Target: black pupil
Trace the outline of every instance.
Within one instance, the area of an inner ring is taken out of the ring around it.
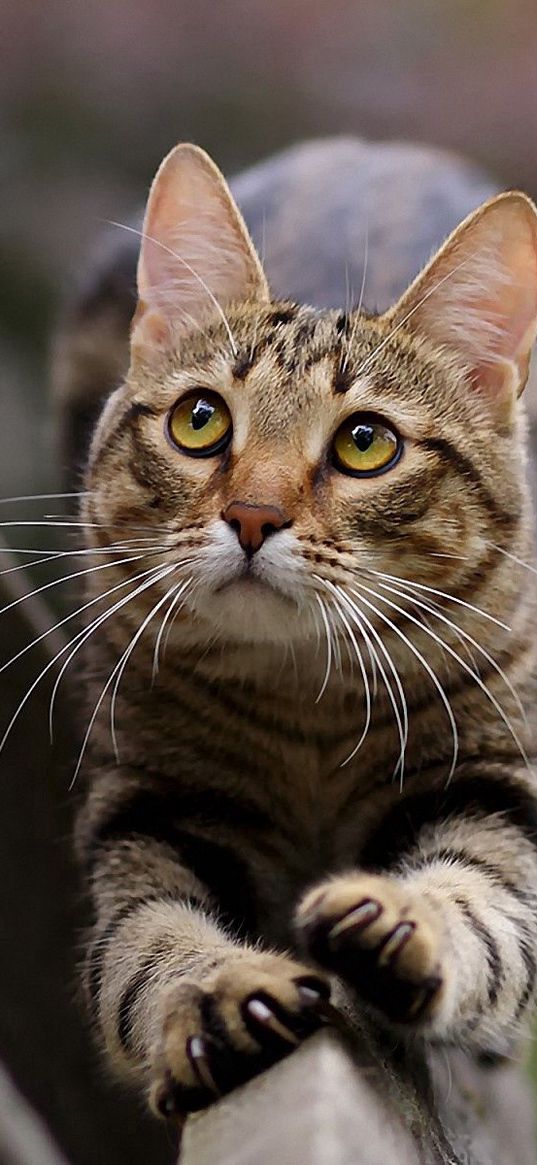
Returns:
[[[373,442],[375,435],[375,431],[373,426],[365,424],[357,424],[352,430],[352,438],[358,450],[365,453],[370,447]]]
[[[204,399],[201,399],[197,401],[192,410],[191,422],[193,430],[197,431],[204,427],[210,420],[214,412],[214,406]]]

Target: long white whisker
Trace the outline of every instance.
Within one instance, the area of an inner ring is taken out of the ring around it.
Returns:
[[[504,622],[493,616],[488,612],[483,609],[456,596],[449,593],[425,584],[383,572],[376,571],[371,568],[364,568],[368,573],[380,578],[417,590],[424,591],[442,598],[461,606],[489,621],[507,632],[511,631],[511,627]]]
[[[403,615],[421,629],[452,657],[482,691],[495,709],[511,735],[527,767],[531,771],[528,757],[519,737],[502,707],[489,689],[482,680],[458,654],[454,649],[429,628],[425,626],[407,611],[391,600],[372,591],[376,597]],[[360,583],[361,589],[364,584]]]
[[[346,370],[360,318],[364,295],[368,265],[369,251],[369,222],[366,218],[364,246],[364,260],[361,285],[358,305],[355,311],[355,322],[350,336],[347,342],[345,355],[342,366],[342,371]]]
[[[0,674],[8,668],[35,646],[48,636],[68,622],[82,614],[85,610],[102,600],[119,588],[127,585],[133,579],[129,577],[107,591],[94,597],[63,618],[34,639],[3,664],[0,667]],[[140,555],[139,559],[150,557],[153,551]],[[137,558],[129,559],[130,562],[137,561]],[[156,569],[155,566],[150,569]]]
[[[436,618],[445,624],[459,636],[472,645],[485,659],[502,680],[513,698],[523,720],[527,723],[526,712],[518,694],[507,675],[494,658],[486,649],[467,632],[452,621],[442,612],[437,610],[420,600],[413,598],[412,602],[418,607],[429,612]],[[390,586],[381,582],[376,583],[380,588],[405,599],[409,596],[405,592],[396,587]]]
[[[116,679],[111,696],[110,709],[110,724],[112,741],[116,762],[120,763],[119,751],[115,723],[115,711],[121,680],[129,659],[145,628],[156,614],[170,598],[176,588],[173,584],[161,600],[155,604],[141,626],[133,637],[119,662]],[[182,582],[177,584],[183,592],[185,587]]]
[[[70,786],[71,790],[75,783],[82,764],[83,759],[89,738],[98,713],[106,694],[123,664],[129,657],[137,642],[151,618],[169,597],[167,593],[151,610],[140,626],[122,655],[119,661],[115,666],[101,692],[87,727]],[[165,578],[178,567],[172,564],[153,579],[148,580],[143,585],[144,589]]]
[[[18,706],[8,725],[0,742],[0,753],[3,748],[14,725],[28,700],[41,680],[56,663],[60,656],[70,648],[75,640],[72,640],[68,643],[63,645],[53,658],[46,664],[28,690]],[[67,619],[62,621],[39,637],[0,668],[0,673],[11,663],[46,635],[55,630]],[[104,594],[93,600],[67,618],[72,618],[81,613],[81,611],[95,602],[103,599],[115,590],[134,580],[128,579],[112,588]],[[158,567],[153,567],[134,578],[142,577],[159,569]],[[75,636],[76,640],[85,633],[85,628]]]
[[[0,498],[0,505],[30,501],[58,499],[64,498],[83,497],[88,495],[89,491],[79,491],[81,492],[58,493],[48,493],[32,495],[21,495],[8,498]]]
[[[446,694],[434,670],[413,642],[385,614],[361,595],[361,600],[392,630],[415,656],[431,679],[440,696],[446,710],[451,727],[453,743],[452,759],[448,777],[449,782],[455,770],[458,757],[458,730],[453,710]],[[377,598],[383,598],[367,587],[368,594],[373,594]],[[360,587],[364,584],[357,583]]]
[[[185,581],[180,583],[170,589],[169,594],[173,596],[172,600],[168,609],[164,616],[156,639],[153,657],[152,674],[152,685],[155,682],[159,668],[159,654],[163,635],[171,615],[192,580],[191,576]]]
[[[76,767],[69,788],[71,790],[75,783],[83,761],[88,741],[100,707],[112,682],[123,657],[123,654],[120,660],[113,670],[100,695],[87,728],[79,754]],[[153,577],[147,580],[138,591],[146,589],[155,583],[160,581],[178,567],[171,565]],[[128,601],[136,595],[130,595],[125,597],[125,601]],[[156,608],[152,608],[152,614]]]
[[[0,528],[40,527],[60,529],[117,529],[129,531],[141,531],[147,534],[148,526],[111,522],[107,524],[98,522],[90,522],[70,520],[50,519],[44,520],[40,519],[34,521],[28,519],[24,520],[12,520],[0,522]],[[160,537],[164,534],[176,535],[178,531],[173,528],[160,525],[158,533],[155,531],[155,537]]]
[[[319,595],[315,592],[315,598],[318,604],[325,630],[326,636],[327,658],[325,674],[321,687],[315,702],[318,703],[322,698],[326,689],[330,676],[332,660],[332,645],[330,629],[325,607]]]
[[[490,547],[503,555],[510,560],[532,573],[537,575],[537,569],[535,566],[528,563],[501,547],[493,543],[487,543]]]
[[[349,756],[342,763],[341,768],[351,761],[357,753],[365,740],[371,723],[371,696],[368,677],[362,654],[353,631],[341,606],[337,601],[337,591],[334,584],[315,575],[312,577],[323,586],[327,588],[335,595],[334,606],[345,629],[355,652],[362,678],[366,708],[364,728],[357,744]]]
[[[116,567],[136,560],[146,554],[132,558],[131,556],[110,562],[98,564],[72,573],[59,579],[55,579],[33,590],[18,597],[0,609],[0,616],[4,614],[24,601],[44,592],[54,587],[80,577]]]
[[[359,628],[365,639],[372,636],[383,655],[393,677],[401,703],[400,709],[394,693],[378,651],[371,645],[376,662],[394,712],[400,743],[400,755],[394,771],[394,777],[400,768],[400,780],[402,785],[404,777],[404,760],[408,736],[408,714],[406,700],[399,675],[388,650],[382,639],[369,619],[355,604],[344,589],[338,586],[337,591],[340,598],[349,611],[351,619]]]
[[[143,584],[123,598],[117,601],[103,613],[95,617],[88,627],[83,628],[71,638],[65,649],[68,650],[76,644],[65,661],[60,670],[53,687],[49,704],[49,735],[51,743],[53,742],[53,716],[56,697],[62,678],[70,663],[80,648],[103,623],[133,598],[140,594],[144,588]],[[99,598],[103,599],[129,583],[145,578],[153,573],[157,574],[162,567],[160,563],[131,577],[102,594]]]

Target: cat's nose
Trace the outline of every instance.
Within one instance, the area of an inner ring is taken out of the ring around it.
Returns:
[[[259,550],[268,536],[284,528],[289,527],[291,523],[279,507],[242,502],[233,502],[222,512],[222,517],[236,533],[241,546],[249,557]]]

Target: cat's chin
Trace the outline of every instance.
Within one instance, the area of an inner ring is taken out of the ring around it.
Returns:
[[[316,633],[313,614],[305,607],[299,606],[295,601],[267,583],[251,575],[246,575],[230,581],[213,591],[197,592],[190,605],[193,612],[210,628],[211,634],[228,641],[258,643],[267,642],[274,644],[307,639]]]

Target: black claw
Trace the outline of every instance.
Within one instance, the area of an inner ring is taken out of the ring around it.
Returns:
[[[307,1007],[310,1002],[312,1005],[320,999],[327,1000],[330,998],[331,990],[330,984],[324,980],[320,979],[315,976],[303,976],[294,980],[299,990],[299,994],[302,1001]]]
[[[221,1096],[221,1090],[215,1081],[211,1067],[210,1058],[210,1047],[208,1041],[200,1036],[192,1036],[187,1040],[186,1053],[196,1078],[201,1088],[207,1090],[217,1096]]]
[[[155,1105],[161,1116],[168,1120],[184,1120],[189,1113],[199,1111],[207,1107],[214,1099],[214,1095],[206,1088],[193,1088],[178,1084],[172,1078],[170,1073],[162,1084],[155,1099]]]
[[[265,1051],[272,1053],[274,1058],[289,1051],[319,1027],[321,1021],[316,1012],[316,1006],[320,1004],[323,998],[317,988],[310,988],[308,984],[302,989],[308,992],[307,1001],[303,999],[301,1008],[296,1012],[292,1012],[267,993],[260,992],[249,997],[243,1005],[242,1012],[244,1021],[250,1033]]]

